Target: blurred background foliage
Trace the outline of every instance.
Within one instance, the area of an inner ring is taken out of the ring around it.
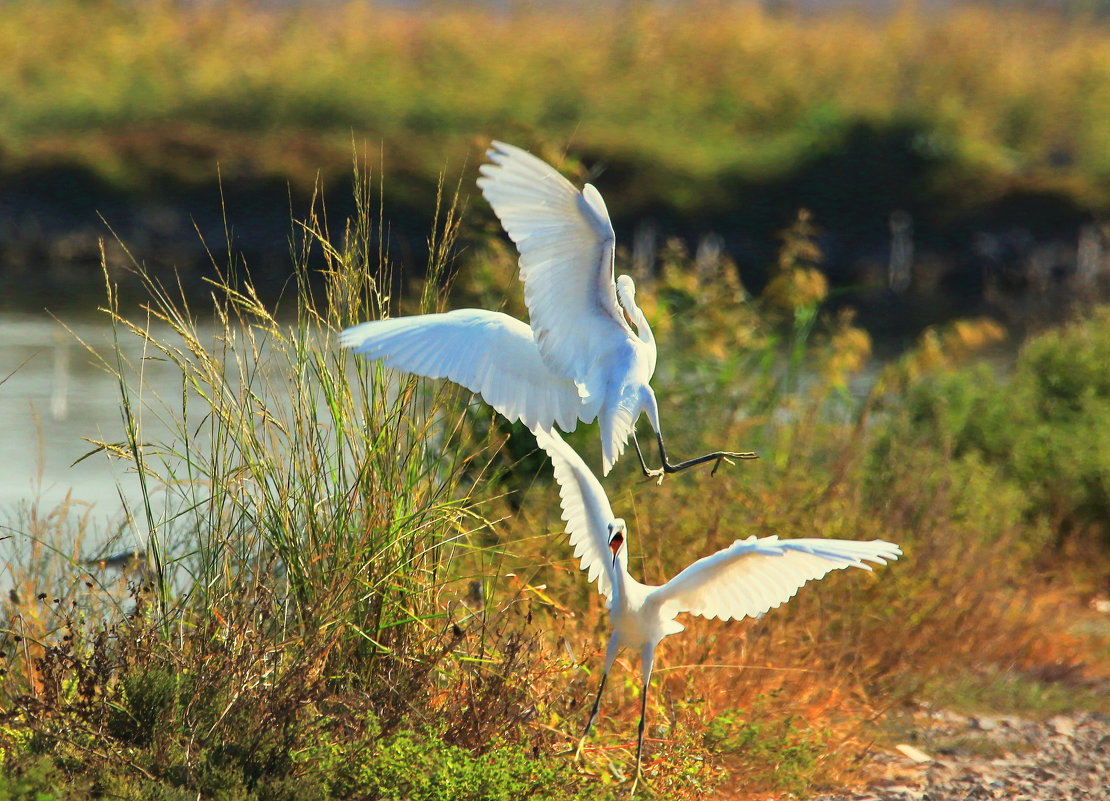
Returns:
[[[9,201],[6,269],[17,270],[23,253],[41,262],[97,263],[98,209],[152,265],[204,270],[193,226],[218,239],[227,213],[240,247],[254,255],[257,282],[272,295],[289,275],[280,243],[287,237],[289,204],[302,213],[320,180],[336,212],[349,212],[351,144],[380,154],[388,180],[391,237],[417,266],[440,174],[461,175],[465,194],[489,136],[512,141],[602,188],[624,242],[643,225],[688,242],[716,232],[755,290],[761,288],[777,248],[776,234],[805,206],[823,231],[824,269],[839,284],[884,285],[893,213],[912,221],[919,285],[944,281],[963,294],[981,295],[989,278],[1025,286],[1033,244],[1056,243],[1074,260],[1078,228],[1110,209],[1110,30],[1089,3],[885,4],[873,8],[817,3],[563,3],[173,2],[135,3],[118,0],[16,2],[0,18],[0,105],[0,184]],[[495,224],[483,204],[476,204],[473,219]],[[23,271],[27,283],[45,280],[43,271]],[[58,270],[62,286],[82,270]]]

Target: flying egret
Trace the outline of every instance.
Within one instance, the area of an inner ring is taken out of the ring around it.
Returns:
[[[481,165],[478,185],[520,253],[519,264],[531,326],[500,312],[470,309],[368,322],[344,330],[339,338],[341,346],[382,361],[389,367],[431,378],[447,378],[476,393],[511,421],[520,420],[529,428],[573,430],[579,421],[599,420],[604,474],[608,474],[632,435],[644,474],[656,478],[710,461],[756,458],[755,453],[718,451],[674,464],[668,461],[660,425],[657,401],[649,383],[656,366],[657,348],[650,326],[635,300],[635,283],[626,275],[614,281],[615,234],[602,196],[590,183],[580,191],[552,167],[522,149],[496,141],[487,154],[491,162]],[[662,467],[649,469],[635,437],[635,423],[645,413],[656,434]]]
[[[600,483],[577,454],[556,432],[534,431],[538,442],[550,456],[560,491],[562,514],[574,553],[591,582],[597,579],[599,592],[607,597],[612,625],[600,685],[575,757],[579,756],[597,715],[606,679],[622,646],[640,653],[642,674],[641,716],[639,721],[633,793],[640,777],[648,688],[657,646],[665,636],[683,631],[684,627],[675,617],[682,612],[725,620],[759,616],[791,599],[807,581],[820,579],[833,570],[855,566],[869,571],[868,561],[882,565],[902,554],[898,546],[878,539],[870,542],[813,538],[781,540],[776,536],[749,537],[691,564],[662,586],[644,585],[628,575],[628,532],[625,520],[615,517]]]

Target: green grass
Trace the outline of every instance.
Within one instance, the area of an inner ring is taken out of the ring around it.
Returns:
[[[1032,339],[1021,349],[1010,376],[998,377],[985,364],[971,369],[945,372],[912,382],[899,400],[906,410],[903,419],[889,428],[885,436],[906,442],[931,443],[949,451],[961,468],[997,470],[999,478],[1021,492],[1017,509],[1029,520],[1049,521],[1058,546],[1072,537],[1100,536],[1110,541],[1110,388],[1105,368],[1110,358],[1110,316],[1105,309]]]
[[[741,781],[756,784],[770,792],[803,795],[820,783],[822,767],[832,738],[828,733],[818,731],[791,716],[781,717],[778,712],[768,715],[762,697],[748,710],[729,710],[711,720],[705,733],[705,742],[711,753],[721,755],[728,765],[731,774]]]
[[[414,798],[507,798],[549,783],[557,770],[522,755],[525,747],[507,711],[488,724],[482,718],[522,697],[514,664],[529,648],[501,630],[485,632],[471,645],[437,598],[444,580],[460,578],[455,560],[475,546],[468,533],[487,526],[469,492],[482,473],[486,444],[474,437],[458,445],[467,412],[454,388],[396,376],[337,349],[334,334],[352,323],[389,313],[390,266],[370,204],[368,175],[358,174],[358,214],[333,240],[315,215],[295,231],[297,286],[281,310],[266,309],[233,262],[212,283],[212,306],[201,313],[135,263],[130,268],[148,297],[137,317],[121,312],[112,282],[104,309],[117,338],[137,337],[143,345],[142,361],[128,364],[120,347],[100,365],[119,381],[121,437],[94,442],[88,457],[127,461],[140,500],[123,508],[117,537],[140,544],[149,564],[125,589],[93,583],[78,561],[52,549],[33,529],[14,528],[22,545],[45,551],[40,558],[7,568],[24,601],[11,598],[2,646],[15,663],[0,687],[12,727],[5,740],[10,776],[38,776],[38,754],[49,754],[70,782],[135,794],[246,799],[332,797],[334,776],[311,779],[296,754],[328,748],[343,756],[334,769],[357,773],[349,793],[362,794],[398,775],[399,765],[419,754],[429,763],[427,779],[399,792]],[[430,240],[430,276],[440,275],[450,261],[458,219],[449,202]],[[179,392],[159,397],[143,379],[150,361],[179,375]],[[307,263],[313,251],[325,262],[323,287],[310,290]],[[464,689],[479,694],[469,705],[441,713],[437,704]],[[432,281],[413,301],[423,311],[440,301]],[[485,742],[495,727],[513,740],[502,749]],[[65,529],[52,512],[42,527],[64,540]],[[431,727],[425,735],[402,734],[413,727]],[[54,603],[41,587],[56,589]]]

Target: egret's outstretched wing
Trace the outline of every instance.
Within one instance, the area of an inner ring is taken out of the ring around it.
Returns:
[[[617,303],[613,272],[615,236],[602,196],[588,183],[581,192],[549,165],[524,150],[495,141],[487,154],[492,163],[481,165],[478,185],[520,253],[519,265],[532,329],[544,358],[553,370],[583,383],[604,338],[632,334]]]
[[[550,427],[556,422],[565,430],[573,430],[580,414],[597,414],[582,403],[572,382],[550,372],[540,355],[529,327],[524,323],[503,313],[481,310],[463,309],[444,313],[395,318],[364,323],[344,330],[339,337],[340,345],[370,358],[379,359],[388,367],[430,378],[447,378],[478,394],[495,409],[511,421],[520,420],[529,428]]]
[[[608,524],[614,520],[612,509],[600,483],[578,454],[554,431],[533,430],[538,443],[552,459],[555,479],[559,483],[562,514],[575,556],[580,558],[580,567],[587,572],[589,582],[597,579],[599,592],[611,598],[613,582],[613,566],[608,544]]]
[[[792,598],[806,582],[824,577],[829,571],[849,567],[870,568],[867,562],[883,564],[901,555],[900,547],[878,539],[870,542],[811,538],[780,541],[776,536],[758,538],[752,536],[693,563],[664,585],[653,591],[646,603],[656,604],[664,618],[683,612],[726,620],[760,615]]]

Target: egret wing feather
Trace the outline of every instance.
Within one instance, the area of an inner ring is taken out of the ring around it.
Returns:
[[[588,579],[591,583],[597,578],[599,593],[611,598],[614,579],[612,558],[608,546],[608,526],[615,518],[602,486],[577,453],[555,431],[533,430],[537,443],[550,455],[556,480],[559,485],[562,514],[575,556],[579,558],[581,569],[587,572]]]
[[[519,267],[532,327],[543,358],[555,372],[582,383],[587,379],[600,343],[606,337],[632,335],[617,301],[614,279],[615,234],[603,199],[598,191],[588,183],[581,192],[551,166],[521,148],[495,141],[488,153],[491,162],[481,166],[478,185],[520,253]]]
[[[758,538],[752,536],[693,563],[649,596],[648,603],[655,604],[665,619],[683,612],[724,620],[758,616],[790,600],[807,581],[820,579],[832,570],[854,567],[870,570],[868,563],[882,564],[897,559],[901,552],[899,546],[880,540],[868,542],[811,538],[779,540],[777,536]]]
[[[580,415],[594,415],[597,411],[582,403],[572,382],[551,373],[540,354],[528,325],[504,313],[475,309],[463,309],[444,313],[394,318],[363,323],[344,330],[338,339],[341,346],[382,361],[388,367],[430,378],[446,378],[476,393],[510,421],[521,420],[528,428],[549,427],[556,423],[565,430],[574,430]]]

